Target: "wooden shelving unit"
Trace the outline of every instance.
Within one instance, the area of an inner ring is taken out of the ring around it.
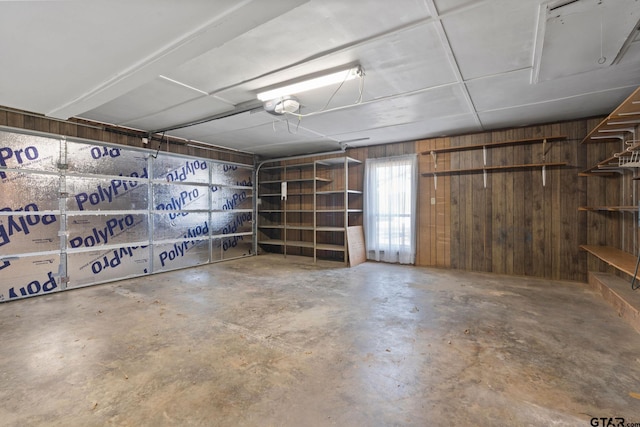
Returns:
[[[342,252],[345,264],[348,263],[347,229],[351,223],[351,215],[361,213],[362,209],[351,209],[350,205],[352,200],[362,196],[362,191],[350,188],[348,171],[350,167],[363,164],[358,160],[348,157],[331,158],[316,161],[316,177],[341,175],[341,183],[336,185],[328,184],[324,181],[320,180],[314,183],[314,229],[314,262],[319,255],[318,251]]]
[[[469,145],[438,148],[421,152],[421,155],[431,155],[434,160],[434,170],[425,172],[421,174],[424,177],[434,177],[434,186],[437,186],[437,175],[444,175],[465,174],[484,173],[484,186],[487,187],[487,173],[521,169],[533,169],[540,168],[542,172],[542,181],[544,186],[546,181],[546,168],[567,166],[567,162],[546,162],[546,155],[550,147],[554,142],[566,140],[566,135],[560,136],[554,136],[514,140]],[[506,165],[487,165],[487,150],[495,148],[522,145],[537,144],[539,143],[543,144],[543,162],[539,163],[518,164]],[[482,150],[483,154],[483,167],[437,170],[437,156],[441,153],[447,153],[473,151],[474,150]]]
[[[362,164],[359,160],[347,157],[337,157],[308,163],[273,165],[261,169],[262,179],[258,181],[259,193],[262,203],[258,211],[258,244],[263,246],[280,247],[283,254],[287,256],[287,248],[298,248],[311,249],[314,261],[326,251],[341,252],[346,264],[348,259],[346,232],[353,215],[361,214],[363,209],[350,207],[354,198],[362,197],[362,191],[349,187],[349,168]],[[281,186],[283,182],[287,183],[287,197],[282,199]]]
[[[602,160],[585,170],[579,173],[579,176],[597,176],[606,177],[619,176],[613,182],[621,186],[628,186],[632,185],[634,178],[624,172],[632,173],[635,177],[635,168],[640,167],[638,160],[638,150],[640,146],[635,138],[637,129],[640,124],[640,86],[610,114],[589,132],[581,143],[603,143],[620,142],[620,151]],[[581,245],[580,248],[618,270],[630,276],[634,275],[637,258],[633,254],[616,247],[596,245]],[[634,214],[633,219],[633,225],[637,221],[638,205],[614,205],[581,206],[578,211],[595,212],[618,212]],[[636,246],[635,239],[633,245],[625,244],[624,236],[625,222],[624,216],[618,219],[622,238],[622,247]],[[635,192],[622,192],[622,194],[633,194],[632,200],[620,197],[623,203],[631,201],[637,203]]]
[[[582,143],[617,140],[622,140],[640,124],[640,86],[608,116],[603,120],[583,139]]]

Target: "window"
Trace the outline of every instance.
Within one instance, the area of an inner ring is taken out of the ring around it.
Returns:
[[[367,259],[396,263],[411,264],[415,263],[416,243],[415,234],[416,224],[415,218],[417,189],[417,155],[410,155],[397,157],[367,160],[365,168],[364,224]]]

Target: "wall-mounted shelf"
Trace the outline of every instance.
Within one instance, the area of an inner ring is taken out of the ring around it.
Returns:
[[[640,122],[640,86],[608,116],[602,121],[583,139],[581,143],[585,143],[601,141],[624,140],[628,133],[633,133]]]
[[[582,206],[577,209],[580,211],[598,211],[619,212],[638,212],[638,206]]]
[[[451,152],[468,151],[482,149],[486,149],[509,146],[532,144],[539,143],[561,141],[559,140],[564,140],[568,137],[563,135],[564,136],[555,136],[535,138],[514,140],[498,142],[491,142],[484,144],[477,144],[461,146],[456,146],[440,148],[436,148],[428,151],[424,151],[420,154],[426,155]]]
[[[621,173],[622,170],[620,164],[620,155],[615,155],[601,161],[587,169],[583,171],[578,174],[580,176],[612,176]]]
[[[609,265],[633,277],[635,272],[635,268],[637,260],[634,255],[623,251],[619,249],[607,246],[585,245],[581,245],[580,248],[597,257]]]
[[[422,173],[422,176],[447,175],[469,173],[480,173],[485,171],[487,172],[500,171],[516,169],[528,169],[544,167],[557,167],[566,166],[567,162],[555,162],[553,163],[543,163],[527,164],[511,165],[489,166],[474,168],[470,168],[450,170],[441,170]]]
[[[542,180],[543,186],[546,185],[546,168],[566,166],[567,162],[546,162],[546,155],[550,149],[547,145],[568,138],[564,135],[554,136],[535,138],[513,140],[461,146],[443,147],[421,152],[422,155],[432,155],[435,170],[422,173],[423,177],[434,177],[434,187],[437,188],[437,175],[444,175],[483,173],[484,177],[484,187],[487,188],[487,173],[501,171],[520,169],[542,168]],[[487,149],[510,146],[533,144],[542,143],[543,147],[542,163],[521,164],[509,165],[497,165],[493,166],[487,164]],[[483,166],[470,168],[453,169],[437,170],[437,157],[439,153],[448,153],[457,152],[472,151],[475,150],[482,150],[483,158]]]

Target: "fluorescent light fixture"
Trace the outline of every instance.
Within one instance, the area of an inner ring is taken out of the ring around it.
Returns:
[[[318,88],[340,83],[363,76],[360,66],[358,66],[353,68],[313,78],[263,92],[257,94],[257,98],[263,102],[283,97],[283,96],[292,95]]]

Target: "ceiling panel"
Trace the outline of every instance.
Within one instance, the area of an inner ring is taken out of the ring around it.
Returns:
[[[251,90],[319,71],[344,65],[345,56],[332,56],[347,48],[352,48],[362,42],[395,29],[402,28],[411,22],[429,17],[423,0],[403,0],[401,5],[384,0],[370,0],[365,3],[358,2],[354,3],[341,0],[323,0],[310,2],[288,12],[279,19],[267,23],[169,72],[167,76],[210,93],[264,76],[276,71],[292,68],[289,72],[262,79],[259,86],[247,87]],[[359,56],[347,56],[348,61],[359,60]]]
[[[329,55],[311,66],[307,64],[282,71],[216,92],[217,96],[235,103],[243,102],[255,97],[257,92],[270,86],[274,82],[286,84],[291,75],[298,77],[306,75],[311,71],[316,72],[347,64],[358,64],[363,67],[365,74],[365,99],[373,99],[456,82],[457,79],[446,52],[437,33],[435,26],[432,22],[427,22],[386,35],[383,39],[376,39]],[[334,91],[335,87],[317,91],[321,96],[321,100],[305,100],[307,93],[297,95],[301,100],[312,108],[321,108]],[[351,96],[344,100],[339,99],[343,94],[354,93],[348,86],[358,86],[351,80],[337,94],[335,105],[344,105],[348,102],[353,102],[357,97]]]
[[[232,111],[234,107],[210,96],[203,96],[186,102],[152,115],[141,118],[137,118],[130,121],[121,122],[123,125],[138,129],[151,130],[161,129],[193,120],[204,118],[226,112]]]
[[[311,141],[295,142],[287,142],[265,146],[255,147],[255,151],[261,158],[275,158],[295,155],[299,155],[337,151],[341,149],[338,143],[332,141],[322,140],[309,140]]]
[[[452,135],[451,129],[456,129],[453,134],[457,134],[473,132],[480,132],[482,129],[476,120],[475,114],[463,114],[454,116],[425,119],[420,121],[393,126],[383,127],[367,130],[363,132],[356,132],[332,135],[332,137],[353,147],[387,143],[388,142],[397,142],[415,140],[415,135],[423,135],[422,139],[426,138]]]
[[[246,112],[217,120],[213,120],[202,124],[182,129],[169,131],[169,134],[188,139],[200,139],[209,136],[217,135],[237,130],[250,129],[266,124],[270,124],[275,120],[280,120],[283,118],[270,115],[261,110],[256,112]]]
[[[511,71],[532,66],[533,51],[539,3],[531,0],[496,0],[483,3],[475,7],[442,18],[442,22],[462,75],[465,80]]]
[[[478,113],[484,128],[494,128],[515,127],[568,120],[578,117],[590,117],[602,115],[610,112],[634,90],[627,87],[603,92],[577,96],[553,101]]]
[[[173,106],[204,95],[200,92],[161,78],[157,78],[151,82],[141,86],[97,108],[82,114],[83,117],[93,120],[116,124],[121,124],[160,112]]]
[[[308,128],[326,134],[331,135],[403,124],[428,119],[452,116],[470,112],[460,85],[448,85],[442,87],[434,88],[404,96],[394,97],[368,102],[356,107],[309,117],[303,117],[302,122]]]
[[[618,67],[613,70],[600,70],[592,74],[590,79],[565,78],[530,84],[531,76],[531,70],[527,69],[467,82],[467,87],[476,108],[480,112],[489,110],[509,108],[524,105],[550,101],[579,95],[627,88],[630,92],[637,86],[640,73],[640,61],[636,63]]]

